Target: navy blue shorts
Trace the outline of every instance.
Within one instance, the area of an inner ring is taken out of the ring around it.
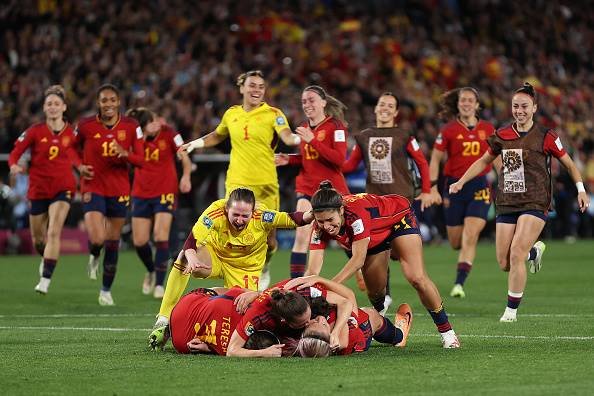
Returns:
[[[486,220],[491,203],[491,193],[489,185],[485,176],[481,176],[473,179],[466,183],[460,192],[449,195],[449,186],[458,180],[454,178],[448,178],[444,194],[444,199],[449,198],[449,207],[444,207],[445,221],[447,226],[458,226],[463,225],[465,217],[477,217]]]
[[[177,203],[177,198],[175,194],[171,193],[169,194],[164,194],[159,197],[149,198],[132,197],[132,217],[151,218],[157,213],[164,212],[173,214]]]
[[[497,215],[496,218],[496,223],[517,224],[518,218],[522,215],[531,215],[540,218],[546,222],[548,217],[543,211],[535,210],[527,210],[525,211],[521,211],[507,214]]]
[[[87,192],[83,196],[83,212],[85,213],[93,211],[97,211],[102,213],[106,217],[112,218],[113,217],[121,217],[125,218],[127,214],[127,210],[130,202],[130,197],[127,195],[116,197],[107,197],[94,193]]]
[[[46,213],[49,211],[49,206],[53,203],[57,201],[64,201],[70,204],[72,197],[72,192],[67,190],[68,191],[63,191],[58,193],[57,195],[50,199],[38,199],[30,201],[30,215],[38,215]]]

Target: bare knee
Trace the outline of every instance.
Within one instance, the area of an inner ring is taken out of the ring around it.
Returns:
[[[406,278],[409,283],[414,289],[418,290],[422,290],[424,289],[426,284],[427,278],[425,275],[421,274],[416,274],[412,275],[406,275]]]

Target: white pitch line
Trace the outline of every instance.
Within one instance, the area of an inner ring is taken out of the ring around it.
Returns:
[[[151,330],[150,328],[122,328],[92,327],[68,327],[46,326],[0,326],[0,330],[54,330],[58,331],[62,330],[83,331],[97,331],[120,332],[147,332]],[[539,340],[555,340],[578,341],[585,341],[594,340],[594,336],[535,336],[513,335],[491,335],[469,334],[459,334],[461,339],[468,338],[499,339]],[[413,334],[410,336],[417,337],[422,337],[435,338],[439,335],[432,333]]]
[[[129,314],[123,313],[125,314],[33,314],[11,315],[0,315],[0,318],[70,318],[103,317],[146,317],[151,316],[155,317],[155,314]]]

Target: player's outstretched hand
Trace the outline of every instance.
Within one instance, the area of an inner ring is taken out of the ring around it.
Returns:
[[[276,166],[284,166],[288,164],[289,162],[289,156],[290,155],[281,153],[279,154],[275,154],[274,161]]]
[[[285,290],[289,290],[295,288],[298,290],[302,289],[306,287],[310,287],[319,282],[321,278],[317,275],[311,275],[307,276],[295,278],[286,283],[283,287]]]
[[[10,173],[11,175],[15,175],[20,173],[24,173],[24,168],[19,165],[15,164],[11,166],[10,167]]]
[[[459,181],[450,185],[449,189],[449,193],[452,194],[458,193],[463,187],[465,185]]]
[[[579,192],[578,195],[577,200],[578,198],[578,204],[579,208],[582,213],[586,211],[588,208],[590,204],[590,199],[587,193],[585,192]]]
[[[256,291],[246,291],[235,298],[234,303],[237,312],[241,314],[245,313],[251,303],[258,297],[260,293]]]
[[[262,358],[263,357],[281,357],[282,355],[282,348],[286,345],[284,344],[275,344],[267,348],[260,350]]]
[[[421,201],[421,210],[422,212],[433,204],[433,200],[431,194],[427,193],[421,193],[414,199]]]

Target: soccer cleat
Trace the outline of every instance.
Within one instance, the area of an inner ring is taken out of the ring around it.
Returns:
[[[450,296],[454,297],[465,298],[465,293],[462,285],[458,284],[455,284],[450,293]]]
[[[154,351],[158,349],[162,350],[170,337],[170,332],[168,324],[159,327],[155,327],[149,336],[149,347]]]
[[[509,323],[518,321],[517,320],[517,310],[513,309],[513,310],[506,307],[506,309],[500,319],[500,322],[505,322]]]
[[[155,272],[148,272],[145,276],[143,281],[142,290],[142,294],[147,295],[151,294],[155,288],[156,276]]]
[[[51,280],[47,278],[41,277],[39,283],[35,286],[34,290],[38,293],[44,295],[48,293],[48,290],[50,283]]]
[[[355,272],[355,277],[357,285],[357,286],[361,292],[362,290],[364,293],[367,289],[363,275],[360,269]]]
[[[104,306],[114,306],[115,304],[112,296],[110,291],[105,291],[101,290],[98,299],[99,305]]]
[[[400,329],[403,333],[403,340],[394,346],[402,348],[406,346],[407,340],[412,324],[413,316],[411,307],[405,303],[399,306],[395,316],[394,322],[394,326]]]
[[[97,280],[97,276],[99,265],[99,256],[96,257],[92,255],[90,255],[87,269],[89,278],[92,280]]]
[[[543,254],[546,249],[546,244],[541,241],[537,241],[533,246],[536,250],[536,258],[533,260],[528,260],[529,268],[529,272],[531,273],[535,273],[539,271],[540,271],[542,264],[542,258]]]
[[[442,345],[444,349],[451,349],[460,348],[460,343],[457,337],[457,336],[453,330],[449,330],[449,331],[442,333],[440,333],[442,340]]]
[[[156,285],[153,292],[153,297],[157,299],[162,299],[164,296],[165,291],[163,286],[159,285]]]
[[[392,299],[390,295],[386,295],[384,301],[384,308],[379,312],[381,316],[385,316],[385,315],[389,308],[392,302]]]
[[[258,285],[258,289],[259,291],[263,291],[267,289],[269,287],[271,279],[270,275],[269,264],[265,264],[261,273]]]

